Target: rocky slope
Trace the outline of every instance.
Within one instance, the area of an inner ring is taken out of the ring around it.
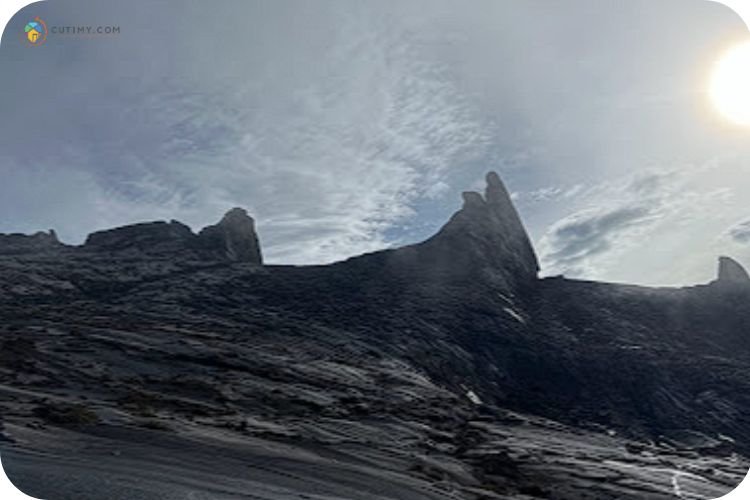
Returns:
[[[674,290],[557,279],[537,279],[538,263],[526,232],[498,175],[490,173],[485,194],[464,193],[464,205],[436,235],[421,244],[364,255],[327,266],[264,266],[253,221],[242,209],[233,209],[218,224],[195,233],[177,221],[140,224],[92,234],[80,248],[63,245],[51,234],[0,236],[0,411],[4,425],[3,465],[24,491],[48,498],[146,498],[484,499],[503,498],[713,498],[731,490],[745,474],[750,446],[750,342],[750,280],[739,263],[722,257],[716,282]]]

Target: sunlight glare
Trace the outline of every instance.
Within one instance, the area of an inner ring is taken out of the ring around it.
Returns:
[[[725,117],[736,124],[750,126],[750,40],[732,48],[717,62],[712,75],[710,89],[711,98],[718,109]]]

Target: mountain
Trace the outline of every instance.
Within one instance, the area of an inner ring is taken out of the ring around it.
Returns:
[[[202,257],[219,261],[245,262],[262,265],[262,258],[253,220],[244,209],[234,208],[225,214],[221,221],[215,225],[206,227],[197,235],[186,225],[174,220],[168,223],[163,221],[135,224],[90,234],[82,248],[96,252],[116,252],[131,251],[146,258],[152,254],[175,255],[186,254],[198,258]]]
[[[232,261],[262,264],[262,259],[260,247],[253,220],[243,208],[234,208],[225,214],[218,224],[204,228],[198,236],[201,246],[218,253],[218,255]]]
[[[219,223],[197,232],[176,221],[139,224],[93,233],[82,246],[64,246],[49,234],[0,236],[0,405],[3,463],[11,478],[30,495],[48,498],[178,498],[449,499],[556,498],[640,499],[715,498],[734,488],[747,471],[750,448],[750,280],[739,262],[721,257],[716,281],[684,288],[654,288],[555,278],[538,279],[539,264],[525,229],[499,176],[489,173],[485,193],[464,193],[464,205],[434,236],[418,244],[366,254],[326,266],[264,266],[254,222],[243,209],[233,208]]]
[[[719,269],[716,283],[723,285],[733,285],[746,286],[750,285],[750,276],[744,268],[736,261],[729,257],[720,257],[719,262]]]
[[[463,192],[464,205],[437,234],[423,243],[402,248],[388,253],[387,266],[393,273],[431,281],[485,281],[512,293],[518,288],[524,288],[536,281],[539,270],[539,265],[530,241],[505,187],[497,174],[492,172],[487,175],[487,185],[484,196],[474,192]]]
[[[47,232],[38,232],[32,235],[17,234],[0,234],[0,252],[8,254],[20,254],[30,252],[42,251],[50,249],[54,249],[62,245],[58,239],[54,229]]]

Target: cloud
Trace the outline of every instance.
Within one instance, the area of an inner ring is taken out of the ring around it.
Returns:
[[[674,207],[674,200],[670,197],[678,184],[675,170],[649,171],[603,183],[584,189],[577,186],[569,197],[580,197],[589,200],[589,205],[558,220],[550,225],[538,243],[544,274],[563,274],[573,277],[597,278],[610,262],[637,244],[640,236],[670,214]],[[562,195],[565,191],[560,189],[555,192]]]
[[[19,117],[40,116],[34,145],[29,138],[3,144],[16,160],[7,163],[7,184],[28,184],[18,162],[34,150],[34,171],[55,178],[86,179],[82,182],[59,184],[66,192],[54,209],[43,202],[34,210],[46,211],[44,217],[21,216],[1,221],[0,230],[35,231],[41,218],[43,228],[55,227],[64,240],[79,243],[90,230],[147,220],[177,218],[196,228],[215,222],[229,207],[244,206],[255,216],[268,262],[301,264],[328,262],[399,243],[387,230],[414,216],[413,205],[422,199],[438,200],[452,191],[447,179],[452,168],[484,158],[492,131],[476,105],[457,88],[444,63],[428,52],[425,33],[414,30],[420,16],[395,18],[385,9],[359,5],[306,7],[303,2],[294,5],[295,17],[306,21],[290,33],[288,5],[263,7],[263,12],[233,13],[230,19],[197,5],[171,19],[175,30],[192,36],[149,43],[129,39],[122,58],[111,45],[101,52],[81,43],[79,58],[97,69],[95,80],[59,62],[64,94],[45,87],[49,79],[31,76],[40,99],[19,99],[27,84],[20,79],[14,102],[30,101],[34,111],[18,108]],[[226,27],[226,31],[246,34],[242,44],[230,44],[210,31],[179,28],[204,18]],[[121,11],[117,15],[125,36],[147,22]],[[0,213],[10,213],[12,194],[0,186]],[[17,133],[19,127],[9,113],[4,128]],[[144,73],[145,60],[163,70]],[[127,74],[143,75],[123,86]],[[217,65],[216,54],[233,65]],[[79,213],[77,220],[60,214]]]
[[[633,229],[650,223],[659,216],[653,207],[634,205],[595,210],[591,209],[576,213],[557,222],[550,228],[542,240],[543,258],[547,272],[557,272],[575,275],[580,275],[592,270],[592,259],[612,250],[616,246],[625,244]]]
[[[741,222],[730,228],[728,232],[733,241],[742,244],[750,244],[750,220],[746,220],[748,221]]]
[[[545,187],[525,192],[514,192],[510,194],[514,201],[529,204],[545,203],[552,201],[559,201],[572,198],[579,194],[583,188],[583,184],[577,184],[570,187],[554,186]]]
[[[750,221],[732,224],[744,207],[743,197],[738,196],[740,186],[749,186],[739,158],[726,156],[711,158],[700,164],[678,164],[670,166],[653,166],[648,170],[583,187],[570,199],[553,201],[554,211],[567,210],[567,216],[553,218],[536,242],[544,275],[564,274],[575,278],[598,279],[654,285],[669,285],[703,283],[713,279],[714,260],[729,251],[742,252],[732,246],[750,243]]]
[[[226,2],[219,6],[189,1],[177,12],[163,2],[141,2],[147,9],[133,9],[131,3],[39,3],[33,14],[65,25],[85,20],[122,25],[122,35],[95,44],[73,39],[58,40],[33,53],[10,38],[2,47],[3,91],[0,95],[0,232],[55,228],[67,242],[79,242],[92,230],[144,220],[177,218],[195,228],[215,222],[231,206],[244,206],[255,216],[267,259],[276,263],[321,263],[430,236],[460,203],[459,194],[490,169],[499,171],[512,192],[546,267],[589,278],[654,283],[695,282],[730,241],[725,231],[747,213],[742,194],[750,189],[747,167],[750,150],[745,134],[727,129],[708,113],[696,79],[696,68],[708,67],[730,37],[747,33],[743,23],[707,2],[604,2],[593,10],[589,2],[479,2],[471,8],[444,1],[368,2],[286,0],[282,2]],[[682,169],[717,156],[725,155],[715,170],[698,176]],[[646,175],[665,166],[679,172],[669,177]],[[169,19],[171,37],[165,37],[160,20]],[[210,26],[222,26],[221,37]],[[8,34],[23,27],[11,24]],[[648,238],[649,249],[637,244]]]

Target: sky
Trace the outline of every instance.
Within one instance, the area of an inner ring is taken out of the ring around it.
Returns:
[[[703,0],[446,1],[442,0],[273,0],[81,2],[65,0],[31,4],[11,19],[0,44],[0,232],[32,232],[54,228],[65,243],[80,244],[91,231],[143,221],[177,219],[198,230],[235,206],[246,207],[256,220],[266,261],[279,264],[325,263],[380,249],[421,241],[437,231],[461,205],[460,191],[481,189],[485,172],[495,169],[507,184],[539,254],[544,274],[649,285],[689,285],[714,279],[718,255],[729,255],[750,266],[750,128],[731,124],[715,110],[706,92],[712,67],[728,48],[750,37],[743,21],[728,8]],[[38,15],[50,27],[118,26],[118,34],[97,36],[50,35],[42,47],[26,47],[20,36],[26,23]]]

